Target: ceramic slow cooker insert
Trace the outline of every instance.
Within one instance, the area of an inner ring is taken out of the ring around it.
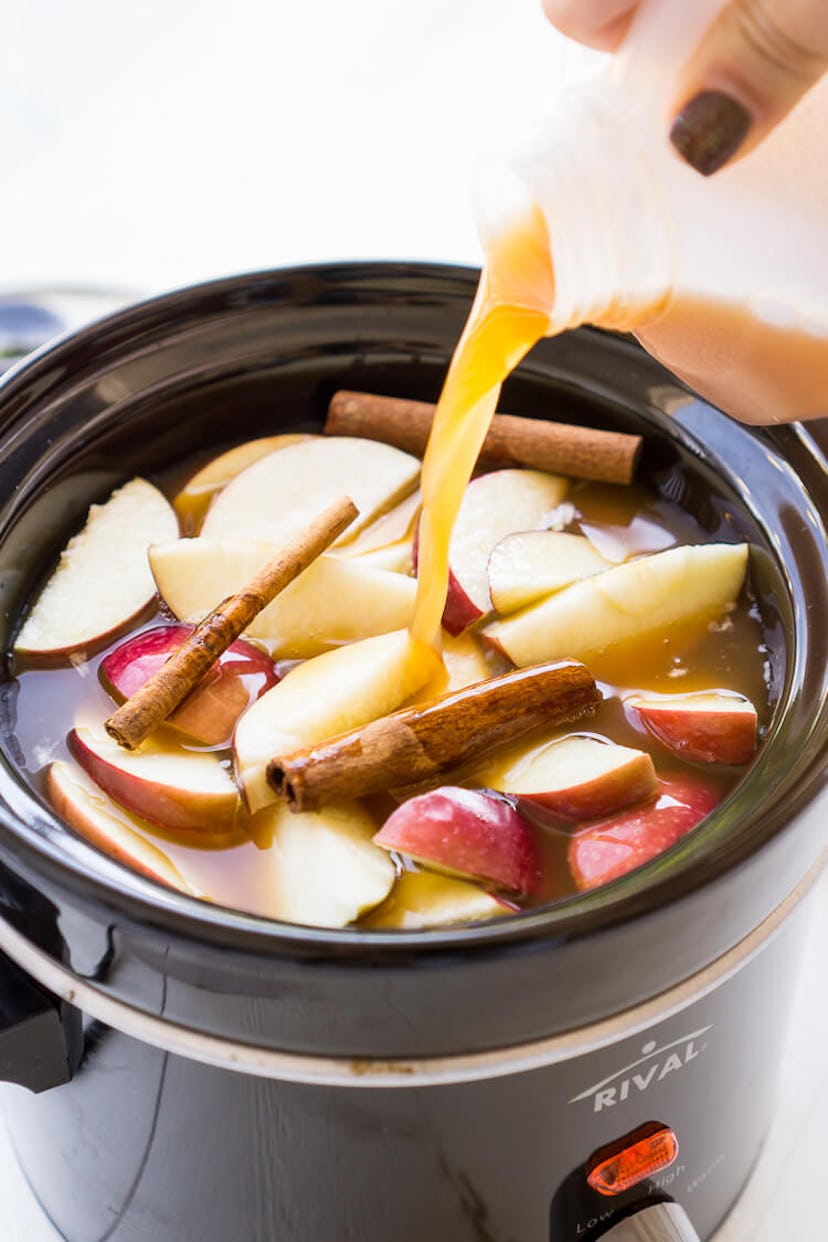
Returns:
[[[734,1202],[754,1162],[769,1120],[806,895],[826,841],[822,792],[828,725],[824,647],[809,621],[828,605],[825,461],[811,432],[741,427],[687,392],[631,342],[585,329],[541,344],[507,384],[502,405],[515,413],[644,433],[644,480],[691,512],[712,537],[750,540],[752,584],[761,601],[775,719],[753,769],[719,809],[669,853],[602,890],[492,924],[425,932],[327,931],[282,925],[193,901],[124,870],[64,830],[23,778],[15,760],[15,686],[8,667],[0,689],[2,753],[0,772],[0,1073],[33,1089],[10,1104],[7,1124],[26,1176],[57,1229],[72,1242],[226,1242],[307,1242],[563,1242],[607,1236],[617,1242],[707,1239]],[[333,390],[346,387],[433,400],[474,291],[474,272],[426,265],[369,264],[263,273],[197,287],[133,307],[46,349],[8,375],[0,389],[0,639],[5,649],[26,598],[87,507],[132,473],[153,474],[194,449],[272,431],[318,428]],[[630,1188],[609,1194],[588,1179],[603,1160],[630,1160],[643,1150],[653,1159]]]

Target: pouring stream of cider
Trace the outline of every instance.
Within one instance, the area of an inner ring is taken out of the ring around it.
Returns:
[[[439,649],[441,621],[449,583],[449,544],[452,528],[497,404],[502,383],[516,365],[548,331],[554,296],[554,281],[547,225],[539,208],[535,207],[490,245],[474,304],[452,360],[439,400],[423,463],[422,478],[423,508],[418,537],[418,588],[411,633],[415,640]]]

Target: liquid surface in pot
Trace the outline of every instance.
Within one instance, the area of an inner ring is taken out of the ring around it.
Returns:
[[[628,747],[636,767],[649,755],[659,786],[644,785],[645,798],[637,800],[634,771],[606,794],[605,811],[616,802],[620,810],[599,816],[576,808],[565,818],[529,797],[507,794],[508,805],[518,807],[537,861],[537,880],[526,893],[446,875],[398,849],[390,856],[394,881],[380,901],[363,911],[326,898],[346,882],[339,873],[331,874],[323,849],[304,860],[304,876],[291,871],[292,900],[275,882],[286,861],[293,868],[295,841],[279,841],[285,827],[264,813],[232,818],[230,829],[175,830],[152,822],[156,804],[146,799],[143,816],[100,794],[97,808],[142,838],[176,869],[171,873],[160,858],[131,853],[131,844],[95,836],[76,811],[84,796],[61,803],[49,787],[56,760],[84,780],[69,738],[78,721],[102,721],[113,709],[113,698],[101,678],[102,665],[132,639],[117,638],[96,655],[61,667],[20,667],[16,735],[32,785],[49,794],[66,820],[101,847],[163,881],[186,886],[220,904],[271,917],[304,914],[304,920],[351,921],[375,927],[418,926],[501,916],[510,910],[558,901],[629,868],[674,840],[673,831],[698,822],[740,777],[743,766],[692,760],[657,739],[629,703],[636,692],[669,704],[715,688],[741,705],[745,699],[757,706],[761,730],[768,716],[761,629],[754,601],[742,590],[738,604],[716,618],[697,620],[596,654],[590,659],[603,697],[596,714],[563,727],[539,729],[451,774],[441,785],[489,789],[507,786],[506,774],[558,737]],[[642,487],[571,482],[555,516],[569,537],[583,540],[612,569],[686,546],[701,547],[706,535],[690,516]],[[408,701],[427,702],[448,688],[511,668],[510,660],[488,647],[484,630],[493,624],[490,614],[458,636],[443,635],[447,673],[438,673]],[[367,818],[358,824],[360,839],[368,841],[399,804],[388,794],[378,793],[359,800]],[[227,745],[204,746],[166,727],[159,734],[168,752],[214,753],[228,775],[234,763]],[[134,628],[139,639],[171,624],[166,609]],[[532,604],[502,616],[499,624],[531,613]],[[285,631],[273,654],[295,650]],[[311,902],[300,895],[318,883],[324,895]],[[368,564],[376,549],[341,559]],[[384,585],[401,570],[372,570]],[[370,529],[353,544],[353,551],[370,544]],[[297,656],[277,661],[277,670],[294,667]],[[590,780],[588,755],[582,793],[588,798]],[[650,820],[639,812],[661,805],[661,813]],[[577,856],[597,851],[597,857],[580,865]],[[403,542],[410,564],[411,534]],[[538,530],[541,539],[559,532]]]
[[[643,489],[578,482],[527,467],[495,471],[470,479],[505,377],[546,330],[554,286],[545,227],[538,213],[491,252],[473,310],[449,370],[423,463],[386,445],[352,438],[281,436],[237,447],[198,474],[174,499],[186,540],[160,492],[135,479],[92,514],[18,635],[18,741],[30,779],[80,835],[152,878],[223,905],[293,922],[327,926],[419,927],[480,920],[555,901],[607,882],[668,849],[715,807],[751,759],[768,714],[761,626],[746,584],[746,545],[712,544],[689,516]],[[350,492],[361,511],[356,524],[252,624],[193,695],[135,751],[121,750],[102,724],[170,656],[191,626],[238,589],[322,508],[331,493]],[[148,592],[124,569],[145,516],[147,533],[135,556],[144,571],[147,549],[163,612],[136,625],[124,594]],[[542,725],[530,712],[531,697],[544,677],[554,684]],[[97,596],[116,618],[81,634]],[[490,698],[505,696],[496,729],[491,726]],[[92,565],[80,587],[72,585],[75,562]],[[285,782],[275,794],[273,766]],[[451,710],[442,695],[460,694]]]

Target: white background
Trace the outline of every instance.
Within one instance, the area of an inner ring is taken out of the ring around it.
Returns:
[[[425,257],[478,261],[478,250],[469,207],[470,170],[479,151],[505,141],[544,100],[552,83],[579,70],[592,56],[561,38],[541,17],[540,0],[419,0],[407,5],[379,0],[146,0],[135,6],[106,0],[35,0],[4,8],[0,104],[3,246],[0,277],[5,285],[47,282],[114,284],[152,291],[217,275],[306,260],[357,257]]]
[[[507,143],[561,80],[589,72],[596,58],[560,38],[542,19],[539,0],[299,0],[148,0],[129,5],[112,0],[30,0],[4,6],[0,59],[0,294],[17,289],[98,287],[153,292],[220,275],[306,261],[357,258],[421,258],[478,263],[479,256],[470,205],[471,172],[479,153]],[[778,1118],[746,1196],[715,1242],[777,1242],[786,1237],[818,1238],[826,1134],[824,1051],[828,1038],[822,948],[828,938],[828,882],[822,881],[815,903],[814,922],[782,1077]],[[16,1170],[0,1127],[0,1237],[3,1242],[48,1242],[56,1236],[41,1218]]]

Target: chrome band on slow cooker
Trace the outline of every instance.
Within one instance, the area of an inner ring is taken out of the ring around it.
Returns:
[[[289,1082],[360,1088],[410,1088],[468,1082],[523,1073],[591,1052],[643,1031],[680,1012],[721,985],[759,954],[801,903],[820,874],[828,852],[772,915],[726,955],[677,987],[629,1011],[567,1035],[485,1053],[403,1061],[303,1056],[214,1038],[152,1016],[109,997],[89,983],[65,970],[37,949],[4,920],[0,920],[0,949],[48,990],[107,1025],[168,1052],[228,1070]]]

